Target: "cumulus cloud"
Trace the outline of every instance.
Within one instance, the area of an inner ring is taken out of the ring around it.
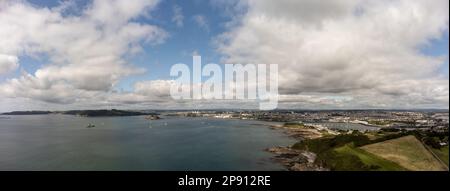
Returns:
[[[419,48],[429,44],[431,39],[440,39],[448,30],[448,1],[442,0],[430,2],[422,0],[382,0],[378,1],[358,0],[324,2],[311,0],[282,0],[278,1],[262,0],[247,0],[248,11],[239,24],[218,38],[218,50],[225,55],[223,61],[228,64],[245,63],[278,64],[280,72],[280,90],[283,95],[321,96],[325,100],[339,101],[344,103],[333,107],[409,107],[414,104],[426,107],[448,107],[448,77],[439,76],[439,70],[446,58],[429,56],[421,53]],[[299,103],[313,102],[318,99],[298,99]],[[384,106],[378,103],[385,100]],[[345,100],[353,100],[346,104]]]
[[[0,54],[0,75],[7,73],[14,70],[18,67],[18,63],[19,59],[15,56]]]
[[[132,1],[120,0],[107,1],[95,0],[77,15],[62,14],[70,7],[64,3],[55,8],[37,7],[22,1],[9,1],[0,3],[0,73],[12,70],[18,66],[18,57],[24,56],[47,55],[50,61],[40,68],[33,74],[24,73],[21,77],[9,80],[0,86],[4,95],[11,97],[24,97],[49,102],[64,103],[75,102],[83,98],[91,98],[96,94],[111,91],[115,84],[123,77],[146,72],[143,68],[138,68],[127,62],[123,57],[140,52],[142,44],[158,44],[163,42],[167,35],[164,30],[156,26],[136,22],[135,19],[148,13],[158,2],[157,0],[136,0]]]
[[[210,5],[226,9],[223,13],[232,19],[225,27],[227,31],[216,38],[217,49],[223,56],[222,62],[226,64],[279,64],[280,108],[313,109],[352,108],[448,108],[449,89],[448,76],[439,74],[446,57],[432,56],[421,53],[421,47],[430,45],[432,40],[438,40],[448,33],[449,2],[445,0],[428,1],[422,0],[356,0],[336,1],[298,0],[212,0]],[[20,76],[0,83],[0,109],[17,107],[27,109],[69,108],[92,109],[108,106],[119,108],[195,108],[199,109],[216,108],[258,108],[258,103],[250,101],[179,101],[169,99],[171,80],[137,81],[130,92],[114,92],[116,84],[125,77],[142,73],[146,70],[134,66],[124,58],[141,52],[143,44],[160,44],[169,36],[164,30],[156,26],[137,22],[139,17],[148,16],[159,0],[114,0],[110,1],[94,0],[87,7],[80,8],[66,0],[59,6],[51,8],[35,6],[20,0],[0,1],[0,75],[17,70],[22,56],[47,56],[49,61],[33,73],[22,72]],[[171,21],[181,28],[184,23],[183,9],[174,5]],[[191,18],[203,30],[210,31],[210,23],[205,15],[196,15]]]

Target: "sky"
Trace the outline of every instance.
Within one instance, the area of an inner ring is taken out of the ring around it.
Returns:
[[[132,1],[122,0],[0,0],[0,112],[26,110],[110,109],[256,109],[258,104],[253,102],[208,100],[196,101],[177,101],[170,98],[169,91],[174,78],[169,75],[171,67],[178,63],[192,64],[192,55],[201,55],[203,63],[232,64],[277,64],[279,68],[279,109],[426,109],[435,108],[448,109],[449,101],[449,28],[449,0],[380,0],[374,1],[364,0],[327,1],[305,0],[136,0]]]

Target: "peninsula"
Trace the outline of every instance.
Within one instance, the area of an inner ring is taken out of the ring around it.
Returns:
[[[74,115],[78,116],[89,117],[108,117],[129,116],[138,116],[149,115],[149,113],[142,112],[138,111],[133,111],[119,110],[114,109],[110,110],[82,110],[60,111],[53,111],[55,112],[49,111],[15,111],[1,114],[4,115],[38,115],[57,114]],[[157,115],[155,114],[150,114],[153,115]]]

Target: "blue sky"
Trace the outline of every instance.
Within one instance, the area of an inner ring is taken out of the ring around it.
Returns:
[[[146,23],[158,26],[166,30],[170,35],[168,39],[163,44],[155,45],[144,45],[144,52],[127,58],[129,62],[139,67],[146,68],[147,72],[141,75],[127,77],[121,81],[116,90],[132,91],[132,86],[135,82],[145,80],[172,79],[169,75],[170,69],[173,64],[182,63],[192,65],[192,54],[195,52],[201,55],[204,63],[219,63],[221,55],[215,51],[214,38],[226,31],[226,23],[232,20],[217,7],[207,0],[196,0],[192,1],[174,0],[164,0],[152,11],[150,18],[142,17],[136,21],[140,23]],[[27,56],[20,57],[22,69],[30,73],[34,73],[42,65],[49,61],[43,55],[37,59]],[[178,27],[172,20],[175,5],[181,7],[184,18],[184,26]],[[54,0],[29,0],[29,2],[37,6],[51,8],[59,5],[59,2]],[[196,23],[194,16],[202,16],[206,19],[208,29],[203,28]],[[80,7],[86,6],[89,2],[88,0],[76,0],[76,4]],[[19,69],[16,73],[0,79],[4,80],[8,78],[20,76],[21,71]]]
[[[0,15],[0,29],[8,29],[0,41],[0,64],[8,64],[12,69],[15,63],[17,68],[6,72],[0,68],[0,97],[7,97],[0,102],[4,108],[13,107],[14,102],[27,102],[24,107],[36,108],[33,105],[60,104],[69,107],[93,107],[103,100],[129,106],[127,99],[139,100],[136,104],[163,103],[159,98],[135,90],[136,83],[149,85],[148,89],[161,93],[164,82],[174,79],[168,75],[173,64],[180,63],[192,65],[192,54],[201,54],[203,63],[232,63],[247,64],[256,61],[279,65],[280,94],[286,101],[280,101],[280,106],[301,108],[448,108],[449,55],[448,0],[439,0],[425,6],[423,1],[402,0],[367,2],[358,0],[323,2],[281,0],[277,1],[265,0],[252,1],[244,0],[161,0],[155,5],[156,0],[138,0],[134,1],[116,0],[105,4],[95,0],[58,1],[54,0],[28,0],[7,4],[0,4],[5,10]],[[111,52],[127,43],[137,41],[142,51],[136,54],[128,54],[131,49],[118,51],[120,55],[112,55],[113,59],[97,65],[101,67],[93,71],[82,71],[78,69],[89,66],[89,48],[83,51],[81,56],[62,54],[73,49],[59,46],[58,41],[72,47],[72,42],[66,42],[65,35],[77,37],[81,41],[93,42],[93,50],[106,50],[93,53],[95,58],[102,59],[110,53],[109,46],[113,47]],[[142,31],[147,27],[154,27],[161,30],[154,34],[146,32],[142,36],[125,38],[123,42],[107,43],[106,39],[115,37],[115,33],[109,33],[96,25],[98,15],[84,15],[89,7],[103,15],[102,10],[109,10],[109,17],[103,24],[121,25],[116,32],[130,24],[139,23]],[[49,20],[55,20],[48,12],[63,16],[55,22],[62,31],[47,30],[50,25],[33,19],[38,15]],[[140,16],[129,18],[126,12],[115,5],[129,5],[147,7],[133,14]],[[85,28],[70,28],[74,22],[100,34],[106,33],[104,39],[96,39],[83,33]],[[63,57],[85,63],[55,63],[52,59]],[[73,2],[72,6],[62,11],[56,9],[64,3]],[[226,37],[228,43],[216,42],[222,34],[234,34]],[[143,42],[146,37],[163,39],[162,44],[153,39],[149,43]],[[128,72],[134,68],[145,68],[145,73]],[[174,20],[177,10],[182,21],[181,25]],[[115,22],[116,17],[125,18],[125,23]],[[401,13],[394,17],[390,11]],[[20,13],[24,19],[15,20]],[[110,97],[112,91],[119,94]],[[19,63],[12,62],[16,56]],[[97,95],[99,100],[89,98]],[[37,70],[42,71],[40,75],[35,74]],[[51,42],[54,34],[56,42]],[[37,45],[31,49],[29,45]],[[1,63],[6,58],[7,62]]]
[[[441,68],[441,74],[446,75],[448,78],[449,74],[449,35],[448,31],[439,39],[431,39],[429,45],[426,45],[421,48],[421,52],[425,54],[425,55],[436,56],[442,56],[446,58],[444,63]]]
[[[151,19],[142,19],[138,22],[146,22],[160,26],[169,32],[170,36],[163,45],[151,46],[145,46],[145,52],[149,52],[149,54],[141,54],[129,60],[137,65],[149,69],[147,74],[141,76],[131,77],[123,81],[123,85],[121,87],[128,90],[129,85],[139,80],[171,79],[169,75],[170,69],[173,64],[182,63],[192,65],[192,54],[197,53],[203,57],[205,63],[208,62],[219,63],[220,59],[220,55],[215,50],[215,46],[213,42],[214,38],[225,31],[225,24],[231,20],[222,14],[206,0],[197,0],[195,1],[163,1],[156,9],[153,13]],[[173,6],[178,6],[182,8],[184,17],[184,25],[178,28],[175,23],[171,21],[173,14]],[[207,29],[200,27],[193,18],[200,15],[207,19]]]
[[[173,0],[165,0],[160,2],[156,8],[151,12],[150,17],[140,17],[137,22],[159,26],[168,32],[170,36],[163,44],[155,45],[148,45],[144,46],[144,52],[127,58],[128,61],[138,67],[145,68],[147,72],[141,75],[127,77],[122,80],[116,88],[118,90],[131,91],[133,83],[144,80],[173,79],[169,76],[170,68],[173,64],[182,63],[192,65],[192,53],[199,53],[202,57],[203,64],[210,63],[219,63],[221,57],[220,53],[216,52],[216,48],[213,42],[214,38],[226,31],[226,23],[230,22],[231,18],[218,7],[208,0],[195,0],[191,1]],[[29,73],[33,73],[48,61],[43,55],[36,59],[29,56],[20,56],[21,68]],[[181,7],[184,19],[183,27],[179,27],[172,21],[174,5]],[[29,0],[29,2],[37,6],[51,8],[59,5],[59,1],[51,0]],[[207,25],[207,29],[199,26],[193,17],[202,16],[206,19]],[[0,80],[20,76],[21,71],[19,70],[8,76],[0,76]],[[90,1],[86,0],[79,0],[75,3],[81,8],[87,6]]]
[[[208,0],[195,0],[191,1],[175,0],[162,0],[151,14],[150,18],[141,17],[136,21],[142,23],[146,23],[158,26],[169,32],[170,36],[163,44],[157,45],[145,45],[143,53],[127,58],[128,61],[139,67],[146,68],[148,72],[142,75],[128,77],[121,81],[117,89],[122,90],[131,91],[132,85],[137,81],[145,80],[172,79],[169,75],[170,67],[174,64],[179,63],[192,64],[192,54],[195,52],[200,54],[203,58],[203,63],[220,63],[221,54],[215,51],[216,48],[213,42],[214,38],[223,33],[227,30],[226,23],[231,21],[231,18],[224,13],[219,6],[215,6]],[[441,74],[449,76],[449,58],[448,60],[449,45],[448,30],[440,39],[430,39],[430,43],[419,48],[423,54],[433,56],[443,56],[447,58],[441,69]],[[45,55],[36,59],[26,56],[20,57],[21,63],[21,68],[28,72],[33,73],[43,64],[47,62]],[[184,18],[184,25],[180,28],[172,21],[174,5],[181,7]],[[37,6],[46,7],[54,7],[59,5],[59,1],[51,0],[29,0],[29,2]],[[199,26],[194,19],[194,16],[204,16],[207,20],[207,30]],[[86,6],[91,1],[85,0],[76,0],[76,4],[80,7]],[[20,70],[13,75],[8,77],[20,76]],[[6,76],[0,79],[5,80]]]

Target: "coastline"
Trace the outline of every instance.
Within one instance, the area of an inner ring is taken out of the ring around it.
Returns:
[[[291,146],[284,147],[276,146],[278,147],[267,148],[266,151],[276,155],[271,159],[276,162],[284,166],[287,170],[292,171],[328,171],[328,169],[321,167],[314,163],[316,159],[316,154],[308,151],[293,149],[291,144]],[[270,126],[271,129],[278,130],[282,130],[286,134],[291,137],[297,140],[298,142],[311,139],[316,139],[321,138],[330,134],[330,130],[326,128],[318,128],[318,127],[301,124],[291,124],[287,123],[282,125],[274,125]]]

